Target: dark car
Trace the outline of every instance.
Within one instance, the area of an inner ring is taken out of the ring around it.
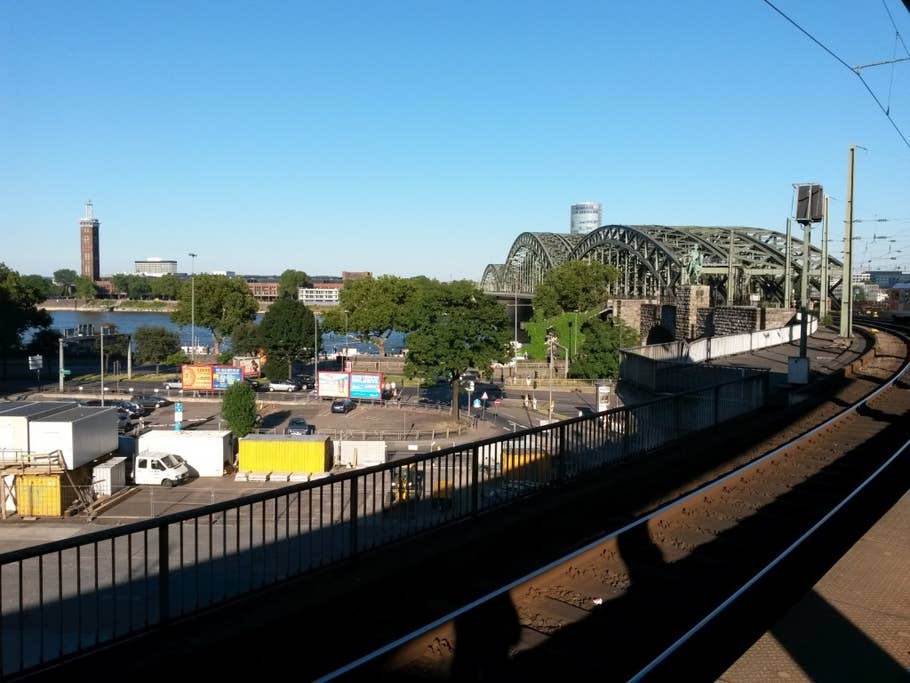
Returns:
[[[354,409],[355,405],[354,401],[348,398],[339,398],[334,400],[331,406],[331,413],[346,413]]]
[[[244,377],[243,380],[246,384],[250,386],[254,391],[257,391],[262,387],[259,381],[255,379],[247,377]]]
[[[153,409],[164,406],[170,405],[171,401],[162,396],[152,395],[134,395],[131,400],[146,409]]]
[[[315,426],[309,424],[305,418],[301,417],[294,417],[289,420],[286,430],[286,434],[298,436],[312,434],[315,432]]]
[[[145,408],[135,401],[129,400],[115,400],[110,402],[110,405],[118,408],[124,411],[129,415],[131,419],[137,419],[148,414],[149,410]]]

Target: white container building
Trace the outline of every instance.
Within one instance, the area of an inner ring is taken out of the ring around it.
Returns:
[[[226,465],[232,464],[234,460],[233,434],[227,430],[189,430],[183,431],[161,430],[152,430],[139,435],[137,452],[142,453],[147,451],[180,455],[187,462],[191,476],[208,477],[220,477],[224,475]]]
[[[58,449],[62,452],[66,469],[75,469],[100,457],[116,451],[118,447],[118,417],[116,409],[112,407],[86,407],[80,406],[31,420],[29,424],[30,449],[34,453],[50,453]]]
[[[92,485],[96,496],[110,496],[126,487],[127,457],[114,457],[98,465],[93,468],[93,472]]]
[[[40,449],[34,448],[31,443],[29,426],[32,421],[73,408],[75,404],[71,402],[28,402],[0,412],[0,460],[14,460],[18,457],[33,452],[41,452]]]

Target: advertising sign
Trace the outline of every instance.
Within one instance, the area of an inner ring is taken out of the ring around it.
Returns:
[[[182,387],[184,391],[193,390],[212,390],[212,365],[183,365],[181,368],[181,375]]]
[[[260,363],[260,359],[256,356],[234,356],[232,360],[233,365],[242,369],[244,377],[256,378],[261,376]]]
[[[43,368],[43,355],[35,355],[33,356],[28,356],[28,362],[30,370],[39,370]]]
[[[217,365],[213,367],[213,388],[217,390],[222,390],[228,388],[231,384],[242,381],[244,375],[241,367],[231,366],[223,366]]]
[[[350,376],[350,397],[355,398],[381,400],[382,375],[377,373],[352,373]]]
[[[349,397],[350,377],[349,373],[320,371],[318,374],[318,388],[320,397],[338,397],[345,398]]]

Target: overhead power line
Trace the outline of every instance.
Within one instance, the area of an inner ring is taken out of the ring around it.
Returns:
[[[863,77],[862,74],[848,64],[836,54],[780,9],[770,0],[762,0],[769,6],[784,18],[807,37],[826,52],[859,79],[903,141],[906,146],[910,149],[910,142],[892,118],[888,109],[882,103]],[[910,0],[905,0],[905,2],[910,2]]]

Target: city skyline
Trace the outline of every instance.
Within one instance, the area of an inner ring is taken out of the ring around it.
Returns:
[[[76,226],[85,200],[92,198],[100,221],[101,275],[131,271],[133,262],[150,254],[181,260],[187,251],[199,252],[196,270],[270,274],[292,268],[320,274],[349,270],[477,281],[487,263],[499,261],[520,232],[569,232],[569,206],[586,200],[603,204],[603,224],[741,225],[782,231],[792,207],[792,183],[818,182],[832,198],[831,254],[841,255],[848,145],[856,144],[855,269],[910,269],[910,150],[899,135],[910,132],[910,61],[869,68],[861,72],[898,131],[857,77],[762,1],[729,4],[656,2],[632,6],[450,3],[339,7],[318,4],[225,6],[214,16],[204,2],[126,7],[101,3],[4,4],[0,9],[4,35],[0,85],[15,104],[0,109],[0,198],[8,213],[3,262],[22,273],[50,274],[59,267],[81,271]],[[907,56],[894,31],[910,33],[910,15],[898,0],[882,4],[777,2],[777,6],[850,67]],[[76,48],[72,35],[103,50]]]

